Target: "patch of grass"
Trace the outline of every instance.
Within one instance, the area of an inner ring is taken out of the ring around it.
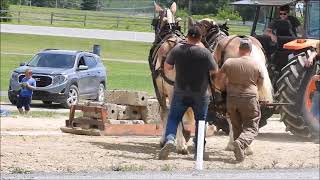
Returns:
[[[111,169],[113,170],[111,171],[142,171],[146,168],[144,166],[135,164],[121,164],[119,165],[112,165]]]
[[[128,41],[118,41],[95,39],[77,38],[65,37],[49,36],[33,35],[19,34],[1,33],[1,52],[22,53],[33,54],[38,52],[44,49],[51,48],[63,49],[72,50],[77,50],[92,51],[92,46],[95,44],[99,44],[101,47],[101,57],[105,59],[111,58],[122,59],[136,60],[147,61],[149,50],[151,46],[151,43],[136,42]],[[25,59],[21,59],[17,64],[17,65],[24,60],[28,60],[32,57],[27,58]]]
[[[93,44],[100,44],[102,48],[102,58],[112,58],[147,61],[149,49],[151,45],[149,43],[145,43],[121,41],[110,41],[90,39],[68,38],[62,37],[40,36],[15,34],[1,33],[1,52],[14,52],[32,54],[46,48],[70,49],[77,50],[89,50]],[[106,60],[103,62],[108,71],[108,80],[107,89],[122,89],[146,91],[150,94],[154,93],[150,72],[148,64],[116,62]],[[26,62],[33,57],[29,55],[14,55],[0,54],[1,74],[1,90],[7,90],[11,73],[22,62]]]
[[[29,170],[19,167],[12,167],[11,171],[9,172],[12,174],[28,174],[33,173],[31,172],[33,171]]]
[[[300,162],[302,163],[299,163],[298,168],[303,168],[304,166],[304,162]]]
[[[276,168],[276,167],[279,162],[278,160],[273,160],[271,164],[272,168]]]
[[[165,165],[161,166],[160,170],[163,171],[172,171],[177,168],[176,167],[175,165],[167,164],[163,164]]]

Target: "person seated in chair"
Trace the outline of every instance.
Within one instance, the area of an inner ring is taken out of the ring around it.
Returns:
[[[272,22],[269,25],[266,29],[264,33],[264,35],[269,36],[273,42],[277,42],[277,36],[286,36],[297,37],[298,35],[298,33],[302,33],[301,23],[300,23],[298,19],[294,16],[289,15],[290,9],[289,5],[283,5],[285,6],[281,6],[280,9],[279,14],[280,18],[276,19]]]

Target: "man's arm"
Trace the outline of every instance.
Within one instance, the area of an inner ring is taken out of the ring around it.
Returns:
[[[164,65],[164,70],[166,71],[170,71],[174,69],[174,65],[169,64],[168,65],[167,60]]]
[[[169,53],[165,61],[164,65],[164,69],[165,71],[169,71],[173,70],[175,62],[175,51],[176,51],[174,47]]]
[[[273,30],[275,27],[274,26],[275,22],[273,22],[275,21],[271,22],[267,28],[265,29],[264,34],[265,35],[270,37],[273,42],[277,42],[277,36],[273,34]]]
[[[36,89],[36,81],[34,81],[34,82],[29,85],[29,84],[26,85],[26,89],[27,87],[28,89],[33,91],[34,90]]]

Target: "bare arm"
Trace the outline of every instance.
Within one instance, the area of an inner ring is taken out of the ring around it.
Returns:
[[[264,35],[269,36],[273,42],[277,42],[277,36],[276,36],[272,33],[272,29],[270,28],[266,28],[265,32],[264,30]]]
[[[166,62],[164,64],[164,70],[166,71],[170,71],[174,69],[174,65],[171,65]]]
[[[28,88],[30,90],[35,90],[37,88],[33,86],[32,86],[28,84],[27,83],[26,88]]]

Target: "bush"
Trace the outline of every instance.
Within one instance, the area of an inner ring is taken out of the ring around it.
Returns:
[[[178,9],[176,15],[175,13],[175,17],[185,18],[188,17],[188,10],[186,9]]]
[[[9,1],[7,0],[1,0],[0,3],[1,3],[0,6],[0,18],[1,16],[0,22],[7,22],[12,20],[8,18],[11,17],[10,13],[5,10],[9,10]]]
[[[234,11],[226,6],[223,6],[225,7],[219,9],[218,12],[215,17],[217,18],[215,19],[224,20],[228,19],[231,20],[242,20],[242,18],[239,14],[239,12],[235,11]]]

